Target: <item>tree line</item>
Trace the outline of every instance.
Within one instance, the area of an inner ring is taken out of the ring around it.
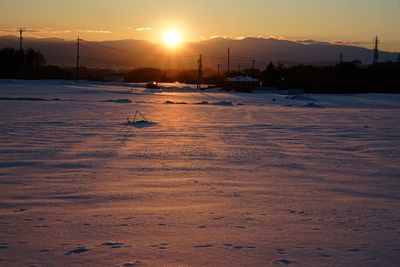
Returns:
[[[334,66],[322,67],[306,65],[297,65],[290,67],[284,67],[283,65],[270,63],[265,70],[251,69],[246,69],[240,72],[232,72],[229,76],[246,75],[259,79],[264,87],[272,87],[280,89],[299,88],[311,93],[350,93],[373,92],[400,93],[400,62],[387,62],[366,66],[357,61],[351,62],[343,62]],[[5,48],[0,50],[0,78],[5,79],[62,79],[71,80],[76,78],[76,69],[72,67],[63,67],[51,65],[46,65],[46,60],[42,53],[33,49],[19,50],[12,48]],[[149,82],[147,81],[197,83],[198,79],[198,70],[194,69],[188,70],[165,70],[154,68],[140,68],[131,70],[119,71],[104,69],[79,67],[79,79],[94,81],[110,81],[110,77],[117,76],[126,82]],[[204,70],[203,76],[201,80],[202,84],[212,84],[223,87],[226,74],[218,75],[214,70]]]
[[[373,92],[400,93],[400,62],[386,62],[365,66],[361,65],[361,61],[353,61],[351,62],[343,62],[334,66],[322,67],[299,65],[287,68],[280,66],[274,66],[271,62],[265,71],[259,74],[259,76],[266,86],[270,86],[284,89],[291,88],[299,88],[311,93],[352,93]]]

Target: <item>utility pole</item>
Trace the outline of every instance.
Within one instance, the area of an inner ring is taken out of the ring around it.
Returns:
[[[254,74],[255,68],[255,59],[253,59],[252,62],[252,70]]]
[[[341,52],[339,56],[339,63],[342,64],[343,62],[343,53]]]
[[[80,52],[80,39],[78,36],[77,43],[77,52],[76,56],[77,54],[76,61],[76,81],[80,80],[79,79],[79,68]]]
[[[374,42],[374,51],[373,64],[375,64],[379,63],[379,41],[378,36],[376,36]]]
[[[25,29],[24,28],[20,28],[19,30],[20,38],[20,52],[23,52],[23,32],[25,32]]]
[[[198,75],[197,90],[200,90],[201,88],[201,83],[202,77],[203,67],[202,56],[200,53],[198,61]]]
[[[21,80],[24,76],[25,68],[25,57],[23,47],[23,34],[25,31],[25,29],[24,28],[20,28],[19,31],[20,46],[19,63],[19,76]]]
[[[227,71],[227,75],[229,78],[230,74],[230,47],[228,47],[228,56]]]

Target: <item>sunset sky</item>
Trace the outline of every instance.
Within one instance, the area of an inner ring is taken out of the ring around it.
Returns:
[[[0,35],[9,35],[15,33],[15,28],[24,27],[32,31],[26,36],[45,37],[59,37],[65,39],[75,39],[78,35],[89,40],[142,39],[160,43],[167,28],[174,28],[181,31],[183,40],[189,42],[202,40],[218,36],[228,36],[232,38],[242,38],[248,36],[268,37],[272,36],[290,39],[312,39],[322,41],[343,41],[370,48],[374,36],[378,34],[382,42],[381,49],[400,52],[400,0],[251,0],[205,0],[199,1],[177,0],[162,1],[150,0],[143,1],[131,0],[71,0],[67,1],[51,0],[1,0]]]

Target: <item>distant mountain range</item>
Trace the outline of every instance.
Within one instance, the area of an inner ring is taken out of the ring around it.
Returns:
[[[192,68],[197,68],[197,61],[199,54],[203,54],[203,63],[205,68],[216,69],[219,63],[222,71],[227,67],[227,48],[230,47],[231,55],[231,69],[236,71],[239,67],[242,69],[251,68],[253,58],[256,68],[264,69],[267,63],[272,62],[276,63],[280,62],[285,65],[301,64],[326,65],[332,65],[338,63],[340,53],[342,53],[344,61],[360,60],[363,64],[371,64],[373,56],[373,51],[369,49],[347,45],[340,45],[323,42],[317,42],[310,40],[297,42],[277,39],[247,38],[239,40],[219,38],[192,43],[187,43],[178,49],[169,50],[162,45],[140,40],[127,40],[92,42],[82,41],[80,50],[82,66],[121,69],[143,67],[152,67],[173,69]],[[74,66],[76,59],[76,41],[68,41],[61,39],[46,39],[24,38],[24,48],[33,48],[42,52],[45,56],[47,63],[62,66]],[[0,36],[0,48],[9,47],[19,48],[19,39],[14,36]],[[380,52],[380,61],[397,60],[398,54],[391,52]]]

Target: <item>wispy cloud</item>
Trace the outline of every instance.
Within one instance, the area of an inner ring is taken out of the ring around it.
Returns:
[[[105,30],[99,30],[83,29],[75,29],[74,32],[83,33],[87,33],[102,34],[111,34],[111,31]]]
[[[36,29],[35,28],[36,32],[47,34],[65,34],[70,33],[73,31],[71,30],[61,29],[57,29],[50,27],[45,27],[40,29]],[[28,30],[29,32],[29,29]]]
[[[140,28],[136,28],[135,31],[149,31],[153,29],[154,28],[148,27],[138,27]]]
[[[214,35],[214,36],[206,37],[202,36],[200,37],[202,40],[206,40],[218,38],[228,39],[235,40],[242,40],[248,38],[272,39],[283,41],[290,41],[298,43],[307,45],[323,43],[330,44],[338,45],[342,45],[357,46],[365,44],[370,44],[367,42],[356,41],[336,40],[332,40],[322,41],[311,39],[300,39],[292,38],[284,36],[276,35],[258,35],[236,36],[227,36]]]
[[[20,31],[20,28],[3,28],[5,29],[0,29],[0,32],[15,33]],[[23,32],[41,32],[45,30],[43,29],[29,29],[21,28],[25,31]]]
[[[66,29],[57,29],[50,27],[44,27],[42,28],[24,28],[24,32],[29,33],[36,34],[34,33],[41,34],[66,34],[74,32],[79,33],[84,33],[103,34],[109,34],[112,32],[107,30],[102,30],[82,29],[72,29],[74,30]],[[20,28],[6,28],[4,29],[0,29],[0,32],[4,32],[13,33],[19,32]]]
[[[289,40],[288,38],[281,36],[275,36],[259,35],[255,35],[237,36],[227,36],[219,35],[215,35],[207,38],[208,37],[201,36],[201,39],[207,40],[208,39],[214,39],[219,38],[235,40],[242,40],[248,38],[252,38],[269,39],[285,40]]]
[[[321,42],[311,39],[301,39],[297,40],[292,40],[298,43],[305,44],[312,44],[319,43]]]
[[[215,36],[211,36],[207,39],[214,39],[219,38],[228,39],[232,39],[232,37],[230,36],[225,36],[213,35]]]
[[[343,45],[360,45],[364,43],[362,42],[350,41],[338,40],[335,40],[328,42],[332,44]]]

